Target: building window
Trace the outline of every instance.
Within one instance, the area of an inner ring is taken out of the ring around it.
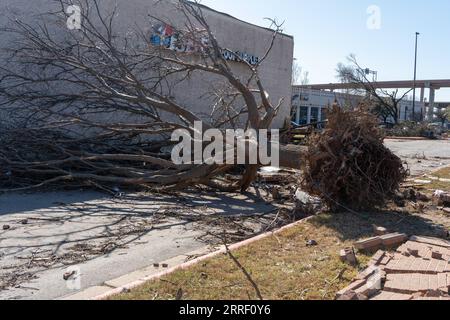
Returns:
[[[322,108],[321,116],[321,120],[319,121],[323,122],[327,120],[327,116],[328,108]]]
[[[312,107],[311,110],[311,116],[310,123],[315,123],[319,122],[319,108],[315,107]]]
[[[295,123],[296,123],[297,119],[297,112],[292,112],[291,121]]]
[[[308,123],[308,107],[300,107],[300,125],[303,125]]]

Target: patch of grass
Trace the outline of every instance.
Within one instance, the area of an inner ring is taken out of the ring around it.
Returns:
[[[426,184],[426,188],[435,190],[439,190],[450,191],[450,182],[438,181],[432,181],[432,183],[427,185]],[[450,179],[450,167],[448,167],[433,173],[432,176],[437,177],[441,179]]]
[[[390,212],[356,214],[320,215],[300,225],[285,231],[279,235],[270,237],[234,251],[233,254],[250,274],[258,286],[264,299],[283,300],[312,300],[333,299],[337,291],[347,286],[360,270],[365,267],[370,257],[365,255],[357,255],[361,265],[355,268],[342,263],[338,256],[340,250],[353,244],[355,240],[373,236],[373,224],[386,227],[391,231],[433,236],[434,229],[430,221],[414,215]],[[116,296],[111,299],[126,300],[149,300],[156,299],[169,300],[174,299],[182,293],[182,299],[197,300],[219,300],[223,299],[238,300],[257,299],[255,291],[243,273],[228,256],[224,255],[207,260],[186,270],[181,270],[166,276],[159,280],[152,281],[127,293]],[[306,247],[307,240],[315,240],[319,245],[312,247]]]
[[[357,274],[357,270],[340,262],[337,254],[344,245],[335,233],[326,226],[317,228],[309,222],[280,234],[257,242],[233,252],[233,254],[250,274],[258,286],[264,299],[332,299],[337,291],[349,284],[353,277]],[[186,270],[178,271],[159,280],[153,281],[126,294],[119,295],[113,299],[175,299],[179,289],[183,289],[183,299],[198,300],[212,300],[229,299],[234,300],[257,299],[255,291],[242,272],[228,256],[224,255],[209,260]],[[311,239],[316,240],[319,245],[315,247],[307,247],[306,242]],[[345,267],[347,269],[342,278],[336,278]]]
[[[434,173],[433,175],[439,177],[439,178],[443,178],[450,179],[450,167],[448,167],[443,169],[442,169]]]

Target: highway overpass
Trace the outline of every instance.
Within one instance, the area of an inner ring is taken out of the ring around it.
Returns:
[[[420,100],[422,102],[424,102],[425,96],[425,88],[430,90],[428,102],[429,102],[428,117],[433,117],[435,102],[435,91],[444,88],[450,88],[450,79],[440,79],[436,80],[417,80],[414,85],[414,80],[387,81],[383,81],[373,82],[373,86],[379,89],[413,89],[415,86],[417,89],[421,89]],[[294,86],[297,88],[320,90],[328,90],[332,91],[336,90],[355,89],[364,89],[362,85],[355,84],[351,83],[331,83],[327,84],[320,84],[304,85]]]

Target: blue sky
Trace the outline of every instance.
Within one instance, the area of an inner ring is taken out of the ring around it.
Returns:
[[[238,18],[267,27],[266,17],[276,18],[280,21],[285,21],[285,32],[295,37],[295,56],[303,67],[310,72],[310,83],[327,83],[336,81],[336,65],[340,62],[345,62],[348,55],[353,52],[362,66],[379,71],[379,80],[401,80],[413,78],[415,31],[420,32],[418,58],[418,79],[450,79],[450,0],[429,0],[425,1],[409,0],[267,0],[203,0],[202,3],[220,11],[226,12]],[[380,29],[371,30],[367,26],[367,22],[371,17],[366,11],[372,4],[380,8]],[[450,101],[450,89],[436,91],[437,100]]]

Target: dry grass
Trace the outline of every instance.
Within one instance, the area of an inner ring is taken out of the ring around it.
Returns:
[[[373,236],[373,224],[387,227],[389,230],[417,234],[434,236],[434,228],[429,221],[418,216],[393,212],[380,213],[328,215],[322,215],[278,235],[257,242],[233,252],[235,256],[251,275],[253,279],[258,285],[264,299],[283,300],[293,300],[310,299],[314,300],[333,299],[337,291],[347,286],[360,269],[364,267],[370,257],[359,254],[360,266],[356,268],[343,264],[338,257],[340,249],[352,245],[356,239]],[[113,297],[113,299],[149,300],[156,299],[168,300],[174,299],[182,293],[182,299],[193,300],[220,300],[224,299],[237,300],[257,299],[255,291],[243,274],[227,255],[210,259],[186,270],[181,270],[157,280],[148,283],[127,293]],[[306,247],[307,240],[316,240],[319,246]]]
[[[442,169],[432,174],[435,176],[440,177],[438,178],[443,178],[450,179],[450,167],[449,167]]]
[[[450,182],[438,181],[432,181],[432,183],[426,186],[427,188],[437,190],[437,189],[446,191],[450,191]],[[432,176],[437,177],[443,179],[450,179],[450,167],[448,167],[433,173]]]
[[[331,299],[339,289],[349,283],[356,274],[357,270],[341,263],[336,253],[344,246],[328,227],[315,228],[310,222],[283,233],[255,243],[233,252],[234,255],[251,275],[258,286],[264,299]],[[252,299],[257,299],[255,291],[243,274],[228,256],[223,255],[209,260],[187,270],[176,272],[159,280],[151,282],[127,294],[119,295],[117,299],[175,299],[177,292],[182,289],[184,299],[205,300],[235,299],[239,300]],[[320,244],[315,247],[307,247],[306,242],[311,239],[315,240]],[[345,267],[349,270],[343,274],[343,279],[335,279]]]

